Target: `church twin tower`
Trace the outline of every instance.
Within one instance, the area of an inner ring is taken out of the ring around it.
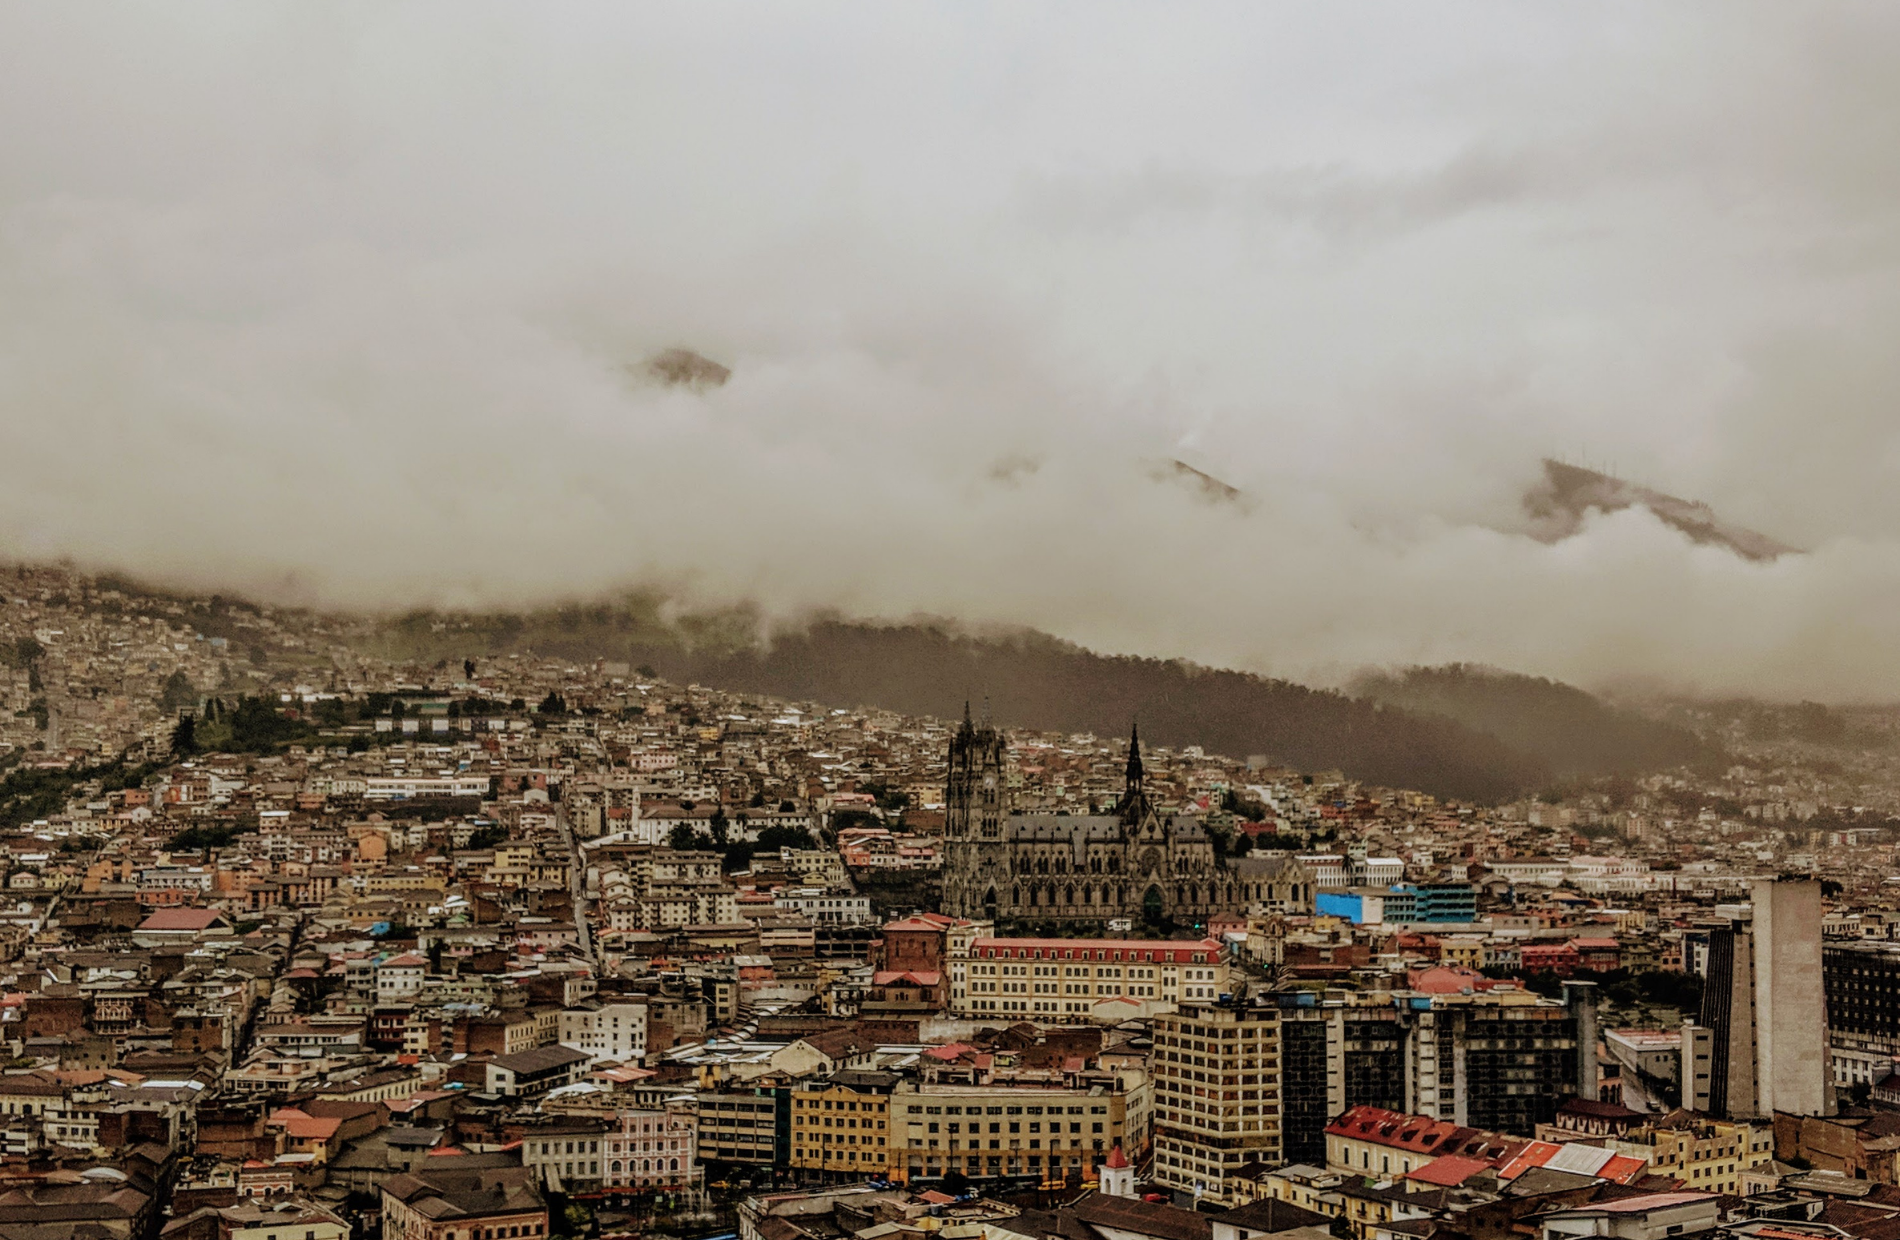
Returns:
[[[1011,814],[1006,803],[1006,746],[1001,733],[987,722],[973,725],[967,710],[949,745],[944,870],[944,911],[952,915],[1025,925],[1050,924],[1091,925],[1119,917],[1197,925],[1216,912],[1244,907],[1246,894],[1239,874],[1217,863],[1212,843],[1197,819],[1175,815],[1164,821],[1147,796],[1138,736],[1131,735],[1123,795],[1113,815]]]

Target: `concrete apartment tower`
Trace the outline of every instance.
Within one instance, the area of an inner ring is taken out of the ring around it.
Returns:
[[[1771,1118],[1778,1111],[1803,1115],[1829,1114],[1835,1109],[1830,1080],[1821,954],[1821,895],[1818,881],[1761,880],[1754,885],[1751,917],[1711,934],[1700,1019],[1684,1033],[1683,1098],[1688,1105],[1702,1104],[1711,1114],[1734,1119]]]
[[[1756,991],[1755,1029],[1756,1083],[1760,1115],[1768,1118],[1778,1111],[1801,1115],[1826,1115],[1834,1110],[1830,1079],[1821,942],[1822,900],[1819,882],[1761,880],[1753,885],[1753,967]]]

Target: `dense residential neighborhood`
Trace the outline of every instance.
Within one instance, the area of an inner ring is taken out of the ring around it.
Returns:
[[[1899,783],[1879,747],[1825,749],[1787,732],[1728,736],[1729,767],[1577,783],[1509,804],[1465,804],[1189,747],[1008,728],[982,708],[946,720],[671,684],[626,663],[512,655],[420,664],[378,654],[333,621],[221,600],[170,598],[52,568],[1,577],[0,1041],[0,1240],[502,1240],[632,1234],[826,1240],[944,1231],[987,1240],[1240,1240],[1293,1234],[1374,1240],[1728,1234],[1765,1240],[1891,1240],[1900,1230],[1900,919],[1892,882]]]

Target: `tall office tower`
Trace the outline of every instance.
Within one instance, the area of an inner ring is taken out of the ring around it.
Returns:
[[[1821,899],[1819,882],[1763,880],[1754,885],[1751,920],[1710,932],[1702,1007],[1698,1024],[1708,1029],[1708,1113],[1725,1118],[1768,1118],[1778,1111],[1804,1115],[1832,1113],[1820,929]]]
[[[1752,1118],[1760,1115],[1756,1088],[1754,951],[1751,931],[1747,922],[1736,921],[1727,928],[1710,930],[1707,935],[1706,967],[1698,1026],[1707,1030],[1709,1077],[1706,1094],[1708,1114],[1723,1118]]]

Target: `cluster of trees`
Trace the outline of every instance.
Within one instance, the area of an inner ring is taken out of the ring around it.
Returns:
[[[46,817],[61,810],[77,786],[97,780],[105,793],[140,786],[155,770],[154,766],[128,763],[121,759],[110,763],[56,770],[21,767],[10,771],[0,783],[0,827],[16,827]]]
[[[188,828],[171,837],[168,845],[174,850],[195,850],[227,847],[237,836],[253,831],[254,827],[246,827],[218,825],[200,825]]]
[[[1611,1006],[1628,1009],[1639,1006],[1672,1007],[1687,1016],[1693,1016],[1701,1010],[1702,979],[1693,973],[1668,970],[1633,971],[1626,967],[1602,971],[1579,969],[1572,973],[1569,980],[1596,982],[1600,999]],[[1564,979],[1547,968],[1526,973],[1503,966],[1487,966],[1482,970],[1486,976],[1497,978],[1519,978],[1530,991],[1549,998],[1562,997]]]
[[[44,687],[40,665],[46,649],[34,636],[26,635],[8,643],[0,643],[0,663],[14,670],[25,670],[28,674],[28,692],[35,694],[42,692]],[[47,725],[42,721],[38,725],[43,731]]]
[[[861,793],[872,796],[879,809],[892,813],[900,813],[909,807],[911,800],[909,793],[901,789],[893,789],[881,781],[872,780],[860,784],[858,789]]]
[[[748,868],[754,855],[761,853],[774,853],[785,847],[809,849],[818,846],[806,828],[775,825],[761,829],[756,842],[732,836],[730,823],[721,808],[708,819],[708,831],[699,831],[684,823],[675,826],[669,834],[668,846],[680,850],[720,851],[723,856],[723,869],[727,872],[739,872]],[[746,820],[742,812],[738,820],[742,823]]]
[[[470,850],[491,849],[507,841],[509,834],[506,828],[498,824],[491,824],[479,828],[470,836],[467,846]]]
[[[34,637],[29,635],[15,639],[9,643],[0,643],[0,663],[14,670],[21,670],[33,668],[45,654],[44,646]]]
[[[198,753],[277,753],[290,744],[312,740],[318,732],[313,724],[286,712],[276,701],[246,695],[230,705],[220,698],[207,698],[199,715],[181,714],[170,744],[174,758],[184,759]]]

